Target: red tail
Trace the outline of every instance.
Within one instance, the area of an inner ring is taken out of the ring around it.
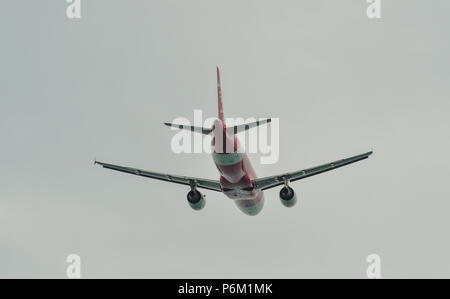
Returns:
[[[223,109],[222,100],[221,86],[220,79],[220,72],[218,66],[217,69],[217,83],[218,101],[218,118],[224,123]]]

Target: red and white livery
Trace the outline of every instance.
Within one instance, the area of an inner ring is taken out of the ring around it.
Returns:
[[[287,207],[292,207],[297,201],[296,194],[289,184],[295,181],[331,170],[368,158],[373,151],[310,168],[268,177],[258,178],[246,154],[240,147],[236,134],[264,124],[271,123],[270,119],[263,120],[227,128],[224,119],[221,85],[219,68],[217,68],[218,116],[211,128],[206,128],[166,123],[165,125],[203,134],[212,134],[212,154],[213,160],[220,174],[219,180],[214,180],[152,172],[134,168],[121,166],[95,161],[95,163],[109,169],[127,173],[184,185],[190,186],[190,190],[187,195],[187,201],[194,210],[201,210],[205,205],[205,197],[198,189],[206,189],[221,192],[234,201],[238,208],[247,215],[256,215],[262,210],[264,202],[263,190],[283,185],[280,191],[280,199],[282,204]]]

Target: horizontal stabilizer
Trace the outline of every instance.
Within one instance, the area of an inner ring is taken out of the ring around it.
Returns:
[[[227,128],[227,133],[230,134],[236,134],[264,124],[270,123],[271,121],[270,117],[269,119],[262,120],[250,123],[240,125]]]
[[[207,128],[192,126],[187,125],[175,124],[165,122],[164,124],[167,126],[175,128],[187,130],[207,135],[211,133],[212,131],[212,129],[211,128]]]

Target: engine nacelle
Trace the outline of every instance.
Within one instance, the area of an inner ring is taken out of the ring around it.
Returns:
[[[204,195],[200,192],[197,190],[195,189],[188,192],[187,197],[188,202],[191,208],[195,210],[199,210],[203,209],[206,203],[204,197]]]
[[[280,200],[282,204],[286,207],[292,207],[296,204],[297,200],[297,198],[296,194],[293,189],[288,186],[284,186],[280,191]]]

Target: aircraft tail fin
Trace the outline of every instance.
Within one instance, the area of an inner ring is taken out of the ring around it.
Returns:
[[[261,125],[267,124],[271,122],[271,118],[259,120],[247,123],[226,128],[223,112],[222,95],[221,90],[220,71],[218,66],[217,69],[217,81],[218,103],[218,117],[220,121],[222,121],[223,126],[228,134],[235,134],[257,127]],[[192,126],[188,125],[176,124],[168,122],[163,123],[170,127],[182,130],[182,129],[191,131],[192,132],[200,133],[206,135],[210,134],[213,130],[210,128]]]
[[[222,100],[221,86],[220,77],[220,71],[218,66],[217,69],[217,83],[218,101],[218,118],[224,123],[223,107]]]

